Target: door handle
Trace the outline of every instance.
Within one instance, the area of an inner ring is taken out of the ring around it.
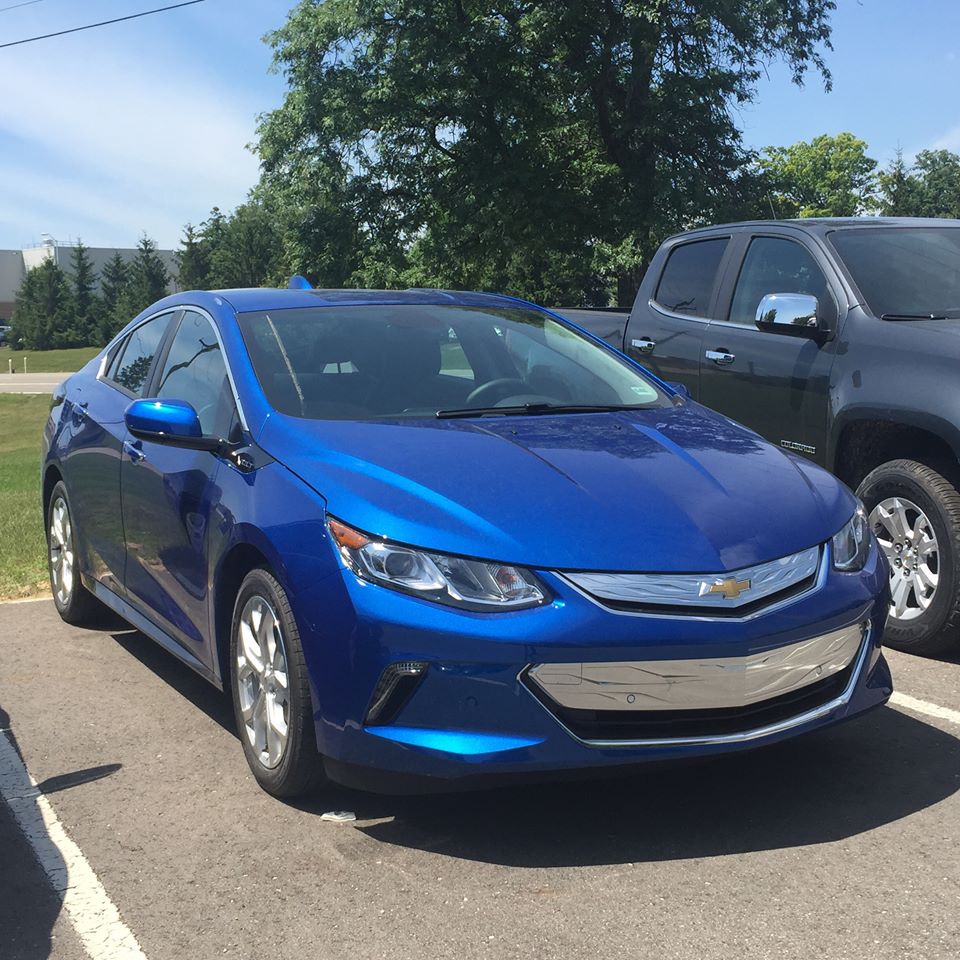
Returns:
[[[123,444],[124,451],[129,457],[132,463],[138,463],[144,461],[146,457],[142,450],[142,446],[140,441],[132,441],[126,440]]]
[[[735,362],[735,355],[723,349],[718,350],[709,350],[705,351],[705,357],[718,365],[727,365]]]
[[[652,353],[657,343],[648,338],[644,337],[637,339],[631,339],[631,347],[641,353],[645,354]]]

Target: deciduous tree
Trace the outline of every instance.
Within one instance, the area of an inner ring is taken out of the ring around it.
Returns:
[[[867,212],[871,209],[876,187],[876,162],[866,155],[867,144],[847,131],[833,136],[821,135],[808,142],[801,141],[787,147],[768,147],[759,163],[771,192],[770,199],[778,217],[848,217]]]
[[[700,222],[728,198],[732,177],[745,160],[733,108],[751,99],[766,62],[785,59],[797,83],[811,67],[829,81],[822,53],[828,47],[833,0],[590,0],[568,3],[522,0],[301,0],[272,40],[277,66],[290,84],[283,106],[267,115],[259,128],[259,151],[265,169],[259,195],[269,197],[280,218],[286,262],[327,283],[372,276],[501,289],[544,299],[605,301],[615,285],[621,302],[630,300],[644,265],[666,231]]]

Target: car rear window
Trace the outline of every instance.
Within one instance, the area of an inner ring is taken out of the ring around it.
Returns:
[[[680,244],[674,247],[670,253],[655,295],[656,303],[671,311],[703,317],[707,316],[719,266],[730,238],[716,238]]]

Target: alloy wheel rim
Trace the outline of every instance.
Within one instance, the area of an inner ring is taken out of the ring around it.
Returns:
[[[939,547],[935,531],[927,515],[913,502],[901,497],[890,497],[878,503],[870,512],[871,526],[889,563],[891,596],[890,617],[902,621],[917,619],[928,610],[936,594],[940,575]]]
[[[74,584],[74,556],[71,520],[68,507],[63,497],[57,497],[52,506],[50,516],[49,539],[49,553],[52,587],[58,603],[63,607],[70,602]]]
[[[266,597],[256,594],[247,600],[240,615],[237,648],[237,694],[245,734],[260,763],[269,770],[278,766],[285,752],[289,731],[289,678],[283,634],[276,611]]]

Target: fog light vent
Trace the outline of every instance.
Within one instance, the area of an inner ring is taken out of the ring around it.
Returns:
[[[429,663],[418,661],[401,661],[389,665],[385,668],[376,685],[365,719],[366,724],[387,724],[393,721],[421,681]]]

